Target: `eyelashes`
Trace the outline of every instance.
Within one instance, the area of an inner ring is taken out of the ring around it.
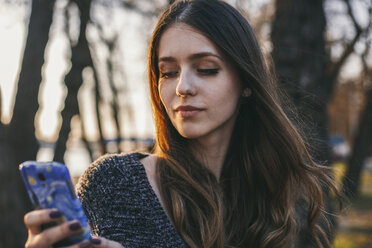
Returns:
[[[167,79],[175,76],[179,73],[177,72],[167,72],[163,73],[160,73],[160,78],[165,79]]]
[[[217,68],[213,68],[209,69],[197,69],[197,73],[198,72],[205,75],[213,75],[218,73],[219,71],[219,69]]]
[[[208,69],[196,69],[197,73],[203,76],[214,75],[218,73],[219,72],[219,68],[212,68]],[[168,72],[160,73],[160,78],[165,79],[171,78],[177,76],[178,74],[178,72],[176,71],[174,72]]]

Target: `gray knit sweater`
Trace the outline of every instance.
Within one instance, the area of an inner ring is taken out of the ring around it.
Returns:
[[[92,229],[92,233],[121,243],[125,248],[168,247],[174,248],[187,246],[170,221],[164,211],[148,180],[144,167],[139,160],[147,155],[137,153],[123,155],[107,155],[94,162],[85,172],[80,179],[77,187],[77,191]]]

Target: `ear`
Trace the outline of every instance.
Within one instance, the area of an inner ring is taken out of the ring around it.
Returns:
[[[242,94],[243,97],[248,97],[252,94],[252,90],[249,88],[244,88]]]

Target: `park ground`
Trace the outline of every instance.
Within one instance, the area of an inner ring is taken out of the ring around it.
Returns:
[[[350,202],[344,202],[344,208],[338,217],[338,227],[336,236],[334,242],[334,248],[372,248],[372,171],[366,171],[362,174],[361,183],[362,181],[359,197]],[[340,179],[345,170],[344,164],[339,163],[333,165],[336,171],[336,175],[340,182]]]

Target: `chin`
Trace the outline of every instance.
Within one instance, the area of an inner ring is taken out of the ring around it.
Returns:
[[[189,123],[176,123],[178,124],[174,125],[175,128],[181,136],[187,139],[196,139],[201,137],[207,134],[209,130],[209,129],[205,124],[203,125],[197,125]]]
[[[198,138],[202,136],[202,133],[195,131],[197,130],[193,131],[189,130],[188,131],[184,130],[179,130],[180,135],[185,138],[188,139],[194,139]]]

